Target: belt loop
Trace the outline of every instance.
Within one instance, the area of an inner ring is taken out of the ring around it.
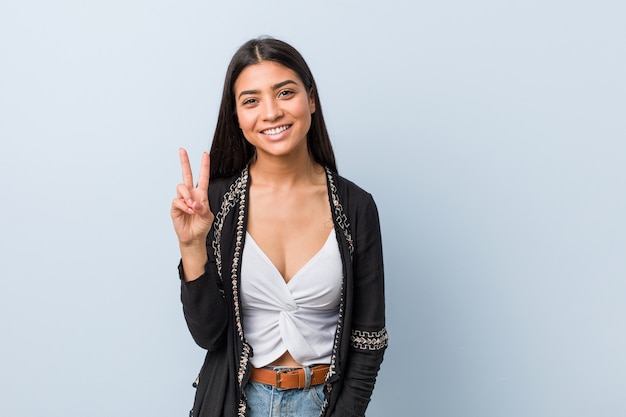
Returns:
[[[307,390],[311,387],[312,377],[312,372],[310,367],[308,366],[304,367],[303,368],[305,376],[305,385],[303,389],[306,390]]]

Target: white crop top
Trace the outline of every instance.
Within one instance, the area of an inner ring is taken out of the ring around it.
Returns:
[[[323,363],[330,363],[335,332],[339,314],[340,295],[343,276],[343,265],[333,229],[322,248],[286,283],[279,271],[250,235],[247,234],[242,256],[241,277],[240,289],[244,331],[248,342],[253,348],[252,365],[257,368],[265,366],[277,359],[288,350],[295,360],[305,366]]]

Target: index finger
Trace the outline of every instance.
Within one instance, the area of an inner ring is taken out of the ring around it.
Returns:
[[[187,152],[184,148],[179,148],[179,154],[182,170],[183,184],[189,188],[193,188],[193,178],[191,169]]]
[[[204,192],[208,191],[209,182],[210,178],[210,158],[209,154],[205,151],[202,156],[201,165],[198,181],[198,189]]]

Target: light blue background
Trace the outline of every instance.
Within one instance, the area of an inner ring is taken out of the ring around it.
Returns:
[[[0,6],[0,257],[0,416],[186,416],[194,395],[191,385],[204,354],[192,341],[182,317],[176,268],[178,253],[168,209],[180,176],[177,148],[188,147],[196,168],[212,137],[226,65],[239,44],[265,33],[289,41],[303,53],[316,77],[341,173],[372,192],[379,205],[384,238],[390,343],[368,416],[462,417],[626,416],[626,32],[624,3],[619,1],[362,1],[236,1],[213,5],[208,1],[49,1],[3,1]]]

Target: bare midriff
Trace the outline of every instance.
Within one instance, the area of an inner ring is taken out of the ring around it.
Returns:
[[[302,367],[302,365],[296,361],[290,353],[289,351],[285,351],[280,357],[268,365],[269,366],[276,366],[297,367]]]
[[[284,351],[286,352],[277,359],[268,365],[268,366],[277,367],[294,367],[292,368],[304,367],[300,363],[296,361],[290,353],[289,351]]]

